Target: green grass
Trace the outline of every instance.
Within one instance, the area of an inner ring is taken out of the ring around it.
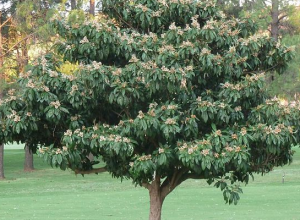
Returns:
[[[35,157],[36,172],[24,173],[22,169],[24,155],[22,150],[12,150],[6,147],[5,154],[5,174],[7,179],[0,182],[0,220],[42,220],[46,219],[57,220],[140,220],[148,218],[149,200],[147,190],[139,187],[135,188],[130,181],[121,181],[111,178],[109,174],[89,175],[84,177],[76,176],[69,171],[62,171],[48,167],[40,158]],[[221,192],[217,189],[208,185],[203,181],[190,180],[184,183],[167,197],[164,204],[162,220],[197,220],[201,219],[210,220],[300,220],[299,202],[300,198],[300,150],[297,149],[293,165],[276,169],[264,177],[256,176],[255,181],[244,187],[241,200],[237,206],[229,206],[224,203]],[[285,184],[281,182],[283,173],[285,173]]]

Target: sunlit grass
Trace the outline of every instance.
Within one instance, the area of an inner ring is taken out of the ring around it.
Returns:
[[[50,167],[39,158],[35,157],[36,172],[23,173],[23,161],[24,157],[23,150],[12,150],[5,148],[5,170],[6,180],[0,182],[0,220],[42,220],[46,219],[57,220],[84,220],[139,220],[148,218],[149,203],[148,192],[142,188],[133,186],[129,180],[121,182],[117,179],[113,179],[108,173],[96,175],[89,175],[84,177],[76,176],[71,171],[61,171]],[[244,192],[241,196],[241,200],[237,206],[229,206],[224,203],[221,192],[213,187],[208,185],[205,181],[191,180],[184,183],[166,198],[163,209],[163,220],[197,220],[201,219],[228,220],[300,220],[299,202],[300,196],[300,153],[298,149],[292,165],[277,169],[263,177],[256,176],[255,181],[244,187]],[[282,174],[285,174],[285,183],[282,183]]]

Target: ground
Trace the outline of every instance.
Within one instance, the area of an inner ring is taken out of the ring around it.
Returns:
[[[5,147],[5,170],[6,180],[0,182],[0,220],[38,220],[42,219],[59,220],[135,220],[147,219],[149,207],[148,191],[139,187],[135,188],[129,180],[121,183],[119,179],[114,179],[107,173],[96,175],[89,175],[84,177],[76,176],[69,171],[62,171],[58,169],[52,169],[39,158],[35,157],[35,166],[37,170],[31,173],[24,173],[22,169],[24,155],[22,150],[17,147]],[[255,181],[250,181],[249,185],[243,187],[244,192],[241,196],[241,200],[237,206],[229,206],[224,203],[221,192],[203,181],[190,180],[185,182],[167,197],[164,204],[162,219],[167,220],[263,220],[299,220],[300,212],[299,208],[300,190],[300,150],[296,149],[295,161],[292,165],[276,169],[265,177],[255,176]],[[285,172],[285,183],[282,185],[282,176]]]

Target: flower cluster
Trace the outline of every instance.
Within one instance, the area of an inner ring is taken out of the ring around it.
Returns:
[[[242,110],[241,106],[238,106],[234,108],[235,113],[236,112],[240,112]]]
[[[206,156],[210,153],[210,149],[205,149],[201,151],[201,154],[205,156]]]
[[[71,116],[71,121],[77,121],[79,117],[77,116],[79,115],[74,115],[76,116]]]
[[[216,104],[209,101],[198,101],[198,99],[196,100],[200,103],[197,104],[202,107],[214,107]]]
[[[71,130],[66,130],[68,131],[64,132],[64,136],[72,136],[72,134],[73,134]]]
[[[238,135],[236,134],[232,134],[231,137],[233,140],[237,140],[238,139]]]
[[[57,76],[58,78],[58,73],[55,71],[49,70],[48,72],[50,77],[56,78]]]
[[[155,109],[152,109],[148,111],[147,114],[153,117],[157,116],[156,115],[155,111],[153,110]]]
[[[184,144],[180,143],[177,144],[177,145],[182,147],[177,148],[180,150],[178,151],[182,151],[188,148],[188,147],[187,143],[182,143]]]
[[[176,52],[176,51],[173,45],[161,45],[163,46],[159,48],[158,51],[160,54],[167,52],[167,53],[171,53]]]
[[[89,41],[86,36],[81,40],[80,39],[80,44],[89,43]]]
[[[135,56],[137,55],[133,54],[130,60],[128,61],[132,63],[136,63],[140,60]]]
[[[93,68],[96,69],[100,69],[102,65],[102,63],[100,62],[93,61],[92,64]]]
[[[139,3],[136,7],[136,8],[140,8],[143,12],[147,12],[149,10],[147,6],[140,4]]]
[[[242,90],[244,86],[238,83],[239,84],[232,84],[228,82],[227,82],[221,86],[223,87],[221,88],[229,88],[229,89],[238,91]]]
[[[193,146],[188,147],[188,154],[193,154],[198,148],[198,146],[196,145],[191,145]]]
[[[51,104],[50,105],[55,107],[57,109],[61,106],[60,102],[58,100],[54,102],[49,103]]]
[[[49,87],[48,87],[44,85],[43,84],[42,88],[45,92],[49,92],[50,91]]]
[[[244,127],[243,127],[240,132],[241,135],[243,136],[247,134],[247,129]]]
[[[196,15],[190,19],[192,20],[191,26],[197,29],[200,29],[200,23],[199,25],[198,20],[199,16],[197,15]]]
[[[76,85],[72,85],[70,95],[73,95],[77,90],[78,92],[78,86]]]
[[[139,111],[139,113],[137,117],[140,119],[144,118],[144,113],[141,111]]]
[[[12,110],[12,114],[8,115],[7,118],[12,119],[13,119],[14,122],[18,122],[22,119],[21,118],[18,114],[17,116],[17,112],[14,110]]]
[[[173,125],[177,123],[176,122],[175,120],[171,118],[167,118],[167,121],[166,119],[165,124],[169,125]]]
[[[112,70],[112,75],[115,76],[120,76],[122,73],[122,69],[120,68],[115,69],[113,72]]]
[[[274,130],[272,127],[273,126],[267,126],[264,128],[264,132],[268,135],[269,134],[274,134],[276,135],[282,132],[282,129],[286,127],[282,124],[279,125],[275,126]],[[293,133],[293,130],[290,126],[288,129],[290,133]]]
[[[74,134],[75,134],[80,137],[83,138],[84,134],[80,129],[76,129],[74,132]]]
[[[205,48],[204,47],[201,51],[200,55],[202,56],[206,55],[210,55],[211,53],[211,51],[209,49]]]
[[[214,136],[217,137],[222,137],[222,131],[221,130],[217,130],[216,132],[215,130]]]
[[[161,154],[165,152],[163,148],[159,148],[159,154]]]
[[[31,88],[35,88],[36,87],[35,84],[31,81],[33,80],[29,80],[26,86],[26,87]]]
[[[120,136],[121,135],[114,135],[113,134],[109,135],[108,137],[106,137],[102,135],[99,138],[100,142],[102,142],[106,141],[120,143],[120,142],[125,143],[131,143],[131,140],[129,138]]]
[[[174,22],[169,26],[169,30],[176,30],[177,28],[175,24],[175,22]]]
[[[180,48],[193,47],[194,47],[194,44],[189,41],[183,41],[180,47]]]
[[[151,158],[152,158],[150,154],[148,155],[144,155],[138,158],[139,161],[144,161],[151,160]]]

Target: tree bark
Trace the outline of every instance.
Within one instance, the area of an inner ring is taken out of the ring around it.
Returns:
[[[2,19],[1,21],[2,16],[2,12],[0,10],[0,81],[2,77],[3,78],[4,78],[2,73],[3,71],[2,72],[3,62],[4,64],[3,60],[4,61],[3,53],[4,55],[3,51],[2,36]]]
[[[3,55],[2,38],[2,19],[1,21],[2,16],[2,12],[0,10],[0,85],[1,83],[3,77],[4,79],[4,71],[2,70],[3,64]],[[0,179],[4,179],[5,178],[4,173],[4,143],[3,145],[0,141]],[[0,87],[0,101],[2,98],[2,91]]]
[[[71,0],[71,10],[75,10],[76,8],[76,0]]]
[[[150,207],[149,220],[161,220],[161,215],[163,202],[167,195],[171,193],[174,189],[184,181],[189,178],[193,178],[192,174],[188,174],[188,170],[175,168],[172,176],[168,177],[164,180],[162,184],[161,185],[161,180],[159,175],[154,174],[154,178],[151,184],[147,183],[142,185],[145,187],[149,190],[150,202]],[[197,178],[201,178],[198,175]]]
[[[33,154],[31,149],[30,149],[28,144],[26,144],[24,150],[25,148],[25,154],[24,169],[25,172],[30,172],[34,170],[33,159]]]
[[[274,41],[278,41],[279,29],[279,0],[272,0],[272,4],[271,15],[272,19],[271,28],[271,37],[272,37],[276,40]]]
[[[161,215],[162,207],[164,199],[161,194],[160,179],[161,178],[156,177],[154,181],[150,184],[148,188],[149,192],[150,200],[150,207],[149,220],[161,220]]]
[[[25,70],[26,65],[28,65],[28,61],[29,59],[28,54],[27,43],[27,39],[25,39],[21,44],[21,56],[20,61],[18,65],[19,65],[19,73],[23,73]]]
[[[89,12],[91,15],[95,15],[95,0],[90,0],[90,8]]]
[[[0,143],[0,180],[4,179],[5,178],[4,173],[4,165],[3,167],[4,163],[4,144]]]

